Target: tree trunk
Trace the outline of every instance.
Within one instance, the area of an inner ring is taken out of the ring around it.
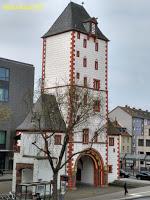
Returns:
[[[59,200],[58,190],[57,186],[58,178],[58,172],[56,172],[55,174],[54,172],[53,179],[53,190],[52,199],[55,200]]]

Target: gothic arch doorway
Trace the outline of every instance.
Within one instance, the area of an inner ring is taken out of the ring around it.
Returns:
[[[74,168],[74,170],[76,173],[75,182],[75,186],[77,186],[77,183],[83,183],[93,185],[97,187],[97,186],[101,186],[104,185],[104,165],[103,160],[100,154],[94,149],[86,149],[84,153],[80,154],[76,160]]]

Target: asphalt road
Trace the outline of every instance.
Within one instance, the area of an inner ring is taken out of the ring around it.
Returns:
[[[10,191],[11,191],[11,186],[12,182],[10,181],[3,181],[5,182],[0,182],[0,192],[7,193]]]

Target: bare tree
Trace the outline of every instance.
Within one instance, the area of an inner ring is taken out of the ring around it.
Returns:
[[[65,160],[64,157],[67,147],[68,143],[72,141],[72,137],[77,133],[81,133],[83,128],[94,118],[99,120],[95,129],[97,135],[93,135],[90,144],[89,148],[91,149],[96,136],[104,132],[105,126],[101,124],[104,120],[103,110],[102,110],[104,103],[102,95],[98,97],[98,91],[94,91],[89,89],[77,86],[67,86],[64,88],[58,88],[53,90],[55,97],[56,101],[49,100],[49,98],[45,98],[47,94],[41,93],[41,108],[43,109],[37,110],[32,110],[32,120],[35,126],[39,131],[43,141],[43,145],[36,140],[31,143],[46,156],[50,164],[53,174],[53,199],[58,200],[58,190],[57,186],[58,178],[58,173],[69,161],[74,156],[80,153],[84,153],[85,150],[78,151],[73,153],[70,157]],[[54,148],[52,147],[52,143],[54,146],[54,134],[63,131],[63,140],[59,150],[59,154],[57,155],[53,152]]]

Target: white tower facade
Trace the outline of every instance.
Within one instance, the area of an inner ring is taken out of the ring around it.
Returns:
[[[61,87],[65,87],[68,85],[76,85],[80,87],[87,87],[94,92],[97,96],[102,97],[103,103],[100,102],[101,97],[97,103],[97,112],[101,112],[104,117],[102,124],[107,124],[108,112],[108,40],[99,29],[97,25],[98,24],[96,18],[91,18],[83,6],[70,2],[66,8],[49,30],[43,37],[43,49],[42,72],[42,90],[50,94],[53,88]],[[93,120],[83,128],[83,132],[72,136],[72,142],[69,143],[67,149],[67,159],[74,153],[78,151],[87,150],[86,152],[75,156],[68,162],[66,169],[66,174],[70,177],[68,185],[71,188],[76,187],[76,182],[81,182],[98,186],[103,186],[117,178],[119,169],[117,164],[118,160],[117,147],[116,145],[116,151],[113,149],[109,151],[108,144],[107,128],[102,135],[99,135],[94,143],[93,142],[92,148],[89,148],[90,139],[95,135],[95,128],[97,125],[97,120]],[[114,162],[108,158],[110,153],[114,153]],[[112,174],[109,175],[109,165],[114,171],[110,170]],[[85,132],[87,136],[84,138]]]

